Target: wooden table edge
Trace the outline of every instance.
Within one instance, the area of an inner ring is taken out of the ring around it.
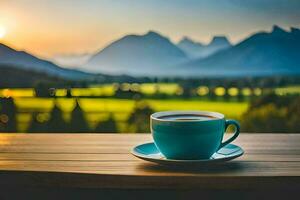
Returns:
[[[108,174],[102,174],[71,172],[52,172],[30,171],[2,171],[0,173],[0,185],[5,186],[20,186],[43,187],[74,188],[93,188],[104,189],[108,188],[123,189],[223,189],[257,189],[261,188],[268,189],[300,189],[300,176],[208,176],[195,177],[191,176],[148,176],[130,175]]]

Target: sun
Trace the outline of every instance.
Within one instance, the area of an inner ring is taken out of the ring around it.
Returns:
[[[6,34],[6,28],[5,27],[0,25],[0,39],[4,38]]]

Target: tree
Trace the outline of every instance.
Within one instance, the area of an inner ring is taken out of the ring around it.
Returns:
[[[114,133],[118,132],[117,126],[116,122],[113,117],[112,114],[110,114],[108,119],[99,123],[96,127],[94,131],[94,132],[105,133]]]
[[[51,82],[43,81],[39,81],[41,82],[37,82],[34,87],[36,96],[39,97],[48,97],[52,96],[50,94],[49,87],[50,89],[52,84]]]
[[[223,97],[225,101],[228,101],[230,98],[229,92],[229,88],[227,87],[225,87],[225,93]]]
[[[300,97],[298,97],[293,100],[293,101],[289,106],[287,111],[289,116],[288,119],[289,117],[287,124],[289,128],[289,131],[292,132],[299,133],[300,131]]]
[[[16,106],[15,106],[13,98],[9,97],[11,98],[0,98],[0,132],[17,132],[16,119]]]
[[[194,95],[193,92],[197,86],[196,87],[193,81],[188,82],[190,81],[184,81],[180,83],[181,89],[182,87],[182,92],[181,96],[184,98],[189,98],[193,96]]]
[[[66,97],[68,98],[72,98],[71,88],[67,88],[66,90],[67,92]]]
[[[240,87],[238,89],[238,93],[237,97],[238,101],[243,101],[244,100],[243,89],[244,88]]]
[[[213,87],[210,87],[209,89],[208,98],[211,100],[215,100],[216,98],[215,89],[217,88]]]
[[[242,122],[242,128],[244,131],[257,132],[288,132],[288,130],[286,122],[286,110],[283,108],[279,108],[275,105],[271,103],[261,107],[253,109],[245,114],[243,117]]]
[[[268,95],[260,97],[251,101],[248,111],[243,115],[242,120],[242,127],[243,131],[262,132],[300,132],[300,97],[294,96],[278,96],[274,94],[268,94]]]
[[[62,113],[61,109],[59,109],[55,100],[54,105],[54,106],[50,114],[50,118],[45,124],[45,132],[61,133],[69,131],[68,130],[68,123],[66,123],[62,116],[63,113]]]
[[[139,102],[138,100],[135,104],[135,108],[133,112],[130,116],[128,120],[129,127],[129,131],[141,133],[145,133],[150,132],[150,116],[154,111],[149,105],[144,102]]]
[[[88,132],[90,131],[86,120],[84,116],[84,114],[79,104],[77,99],[76,98],[76,103],[75,107],[72,112],[71,115],[71,119],[69,128],[71,129],[68,131],[76,133]]]

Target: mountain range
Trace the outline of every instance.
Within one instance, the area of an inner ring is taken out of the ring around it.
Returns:
[[[278,26],[274,26],[272,32],[260,32],[253,35],[239,43],[229,48],[217,52],[205,58],[195,59],[174,67],[174,71],[182,75],[191,76],[197,75],[198,76],[264,76],[277,75],[300,74],[300,30],[292,27],[290,31],[286,31]]]
[[[152,31],[144,35],[128,35],[112,43],[94,55],[83,68],[97,72],[103,72],[115,74],[123,73],[133,75],[168,76],[246,76],[254,76],[300,74],[300,30],[296,28],[287,31],[275,25],[271,32],[259,32],[252,35],[237,44],[233,45],[223,36],[214,37],[210,43],[206,45],[193,41],[186,36],[177,44],[172,43],[168,38]]]
[[[283,75],[291,75],[300,74],[300,30],[297,28],[292,28],[287,31],[275,25],[271,32],[259,32],[255,33],[238,43],[233,45],[223,36],[214,37],[210,43],[206,45],[192,40],[185,36],[179,43],[175,44],[167,37],[153,31],[150,31],[142,35],[127,35],[115,41],[96,53],[90,56],[87,62],[81,66],[81,70],[69,69],[61,67],[49,61],[38,58],[24,51],[19,51],[0,43],[0,66],[12,66],[22,69],[45,73],[50,75],[73,80],[84,79],[94,80],[103,73],[115,76],[123,74],[137,76],[171,76],[184,77],[223,76],[260,76]]]
[[[55,76],[68,79],[72,79],[76,80],[81,79],[88,79],[95,75],[93,75],[82,71],[70,69],[63,68],[49,61],[38,58],[24,51],[18,51],[14,49],[3,44],[0,44],[0,65],[3,66],[13,66],[14,68],[18,68],[28,70],[33,70],[31,71],[46,73],[52,76]]]
[[[199,42],[196,42],[191,39],[190,38],[185,36],[185,37],[182,38],[177,45],[180,48],[185,52],[186,52],[189,57],[192,58],[203,58],[208,56],[218,51],[228,48],[232,46],[231,44],[225,36],[214,36],[210,43],[206,45]]]

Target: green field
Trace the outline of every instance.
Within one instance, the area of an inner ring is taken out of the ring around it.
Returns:
[[[157,111],[168,110],[213,110],[225,113],[231,116],[238,116],[247,108],[248,102],[230,102],[214,101],[192,100],[171,99],[161,100],[145,99],[144,102],[149,104],[153,109]],[[86,98],[80,98],[79,103],[84,112],[131,112],[135,104],[134,100],[121,99],[107,98],[103,99],[97,98],[98,99]],[[16,98],[15,100],[18,110],[26,111],[49,112],[52,108],[54,104],[54,99],[50,98]],[[58,106],[65,112],[71,112],[75,104],[75,99],[61,98],[56,100]]]
[[[106,119],[109,116],[110,112],[119,123],[121,130],[122,128],[122,123],[126,121],[129,116],[133,111],[135,106],[135,100],[107,98],[102,99],[100,98],[80,98],[78,101],[91,127],[95,126],[98,122]],[[173,110],[209,110],[223,113],[228,117],[237,119],[248,109],[248,102],[233,102],[211,101],[189,100],[168,99],[164,100],[145,99],[143,102],[148,104],[154,111]],[[18,122],[20,130],[25,130],[31,119],[32,112],[36,112],[41,113],[41,119],[45,118],[46,120],[54,104],[54,98],[15,98],[15,103],[19,112],[18,117]],[[75,104],[75,99],[59,98],[56,103],[64,113],[65,120],[69,120],[69,115]]]
[[[207,96],[209,91],[208,87],[202,86],[197,88],[196,93],[195,98],[187,99],[178,98],[182,93],[182,89],[177,83],[158,83],[160,84],[147,83],[139,84],[135,83],[131,84],[127,83],[121,84],[114,84],[94,85],[87,88],[72,88],[71,93],[72,97],[79,98],[79,103],[91,128],[95,127],[98,123],[107,119],[111,113],[118,124],[120,131],[126,131],[125,127],[126,122],[131,113],[134,112],[136,101],[129,99],[120,99],[114,97],[117,87],[123,91],[137,91],[145,95],[143,102],[149,105],[154,111],[175,110],[206,110],[220,112],[225,114],[227,118],[232,118],[239,119],[243,113],[248,109],[248,101],[236,101],[237,94],[241,92],[245,97],[253,95],[260,96],[264,91],[258,87],[253,90],[244,87],[241,91],[234,87],[228,89],[228,94],[232,97],[230,101],[225,101],[223,97],[225,93],[225,89],[221,87],[214,88],[214,92],[217,97],[215,101],[208,100]],[[24,88],[20,89],[0,89],[0,97],[13,97],[18,111],[17,118],[19,131],[25,131],[31,121],[32,113],[39,113],[38,117],[41,122],[47,121],[50,117],[49,113],[53,107],[55,101],[57,105],[63,112],[63,117],[67,122],[70,118],[70,114],[76,104],[74,98],[66,98],[67,94],[67,89],[57,89],[55,95],[60,98],[55,99],[53,98],[42,98],[36,97],[35,92],[33,88]],[[288,87],[272,89],[277,95],[300,94],[300,86],[290,86]],[[167,99],[153,99],[151,95],[157,94],[157,93],[169,95]],[[198,99],[196,96],[203,96]]]

